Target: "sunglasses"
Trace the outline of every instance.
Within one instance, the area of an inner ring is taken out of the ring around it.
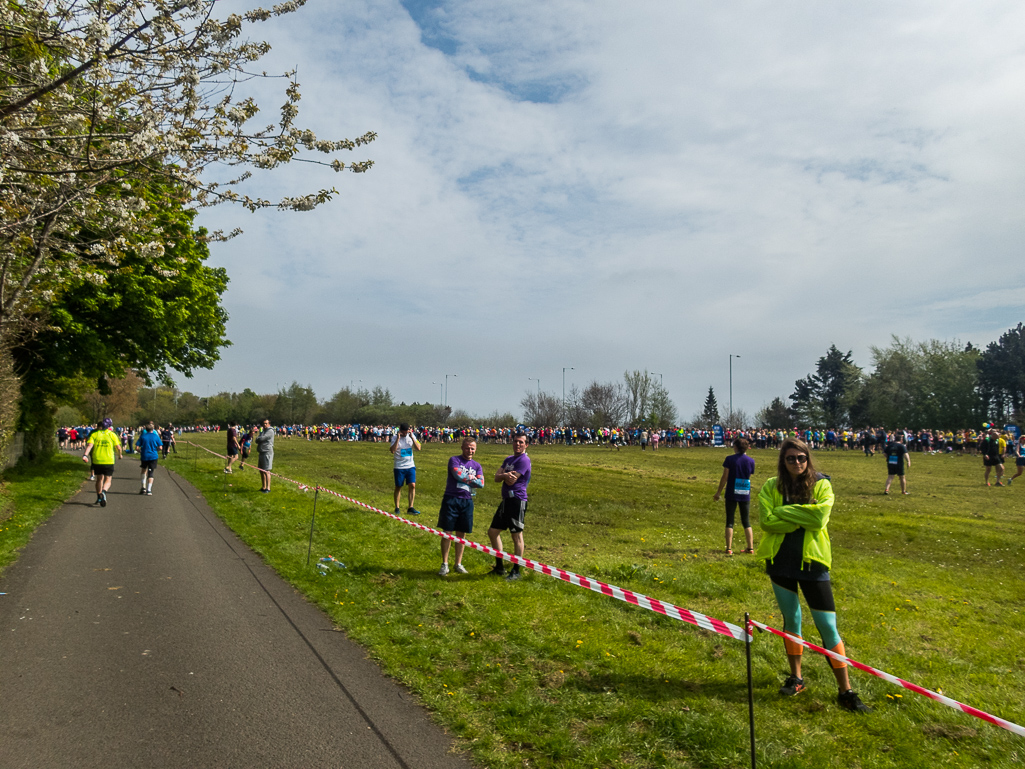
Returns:
[[[785,457],[785,462],[792,465],[797,464],[806,464],[808,461],[808,456],[803,454],[799,455],[789,455]]]

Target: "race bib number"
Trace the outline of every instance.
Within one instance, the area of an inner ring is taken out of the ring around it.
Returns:
[[[751,484],[750,479],[735,479],[733,490],[734,496],[739,497],[750,497]]]
[[[399,451],[400,456],[405,458],[406,457],[412,457],[413,453],[412,447],[408,448],[401,448]]]

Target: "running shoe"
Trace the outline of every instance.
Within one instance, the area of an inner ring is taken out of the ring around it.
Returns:
[[[504,578],[508,581],[513,581],[520,580],[522,577],[521,573],[517,571],[512,571]]]
[[[401,511],[400,508],[396,507],[394,511],[394,514],[397,515],[401,515]]]
[[[506,571],[503,565],[495,565],[488,573],[488,575],[501,576],[506,576]]]
[[[147,488],[146,493],[148,496],[152,496],[153,494],[152,490]]]
[[[997,487],[1003,487],[1004,485],[1004,483],[1000,481],[999,481],[995,483],[996,488]]]
[[[422,512],[412,507],[410,507],[407,511],[408,516],[409,515],[420,515],[421,513]]]
[[[437,575],[443,577],[449,575],[449,567],[447,563],[443,563],[440,568]]]
[[[779,688],[779,693],[784,696],[793,696],[806,689],[802,678],[791,675],[785,680],[783,685]]]
[[[468,570],[460,563],[456,563],[453,568],[456,573],[463,574],[467,574]]]
[[[145,495],[146,493],[146,489],[145,487],[141,487],[140,490],[139,494],[141,495]]]
[[[99,502],[101,506],[101,507],[105,507],[107,503],[105,493],[101,493],[99,498]]]
[[[858,712],[867,713],[872,712],[872,708],[863,703],[857,693],[852,690],[849,690],[838,694],[837,701],[841,708],[851,712]]]

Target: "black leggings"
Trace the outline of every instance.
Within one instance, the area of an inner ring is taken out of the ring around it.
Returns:
[[[746,529],[751,527],[750,522],[750,501],[729,500],[725,500],[726,518],[726,528],[734,528],[735,518],[735,511],[739,505],[740,510],[742,527]]]

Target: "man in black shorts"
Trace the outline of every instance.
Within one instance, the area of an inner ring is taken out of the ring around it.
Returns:
[[[527,445],[527,435],[518,431],[513,438],[514,454],[506,458],[502,466],[495,475],[495,482],[502,484],[501,490],[502,500],[496,512],[488,532],[489,538],[494,549],[502,551],[501,531],[509,530],[514,546],[514,555],[522,557],[524,553],[523,531],[528,499],[527,490],[531,474],[531,462],[526,453]],[[506,575],[502,558],[496,558],[496,564],[490,573],[496,575]],[[515,564],[507,580],[517,580],[521,577],[519,564]]]
[[[472,532],[475,490],[484,487],[483,468],[473,458],[476,448],[476,441],[471,437],[465,437],[462,442],[460,455],[453,456],[449,459],[446,488],[439,514],[438,527],[447,534],[465,538],[466,534]],[[452,542],[449,538],[441,538],[442,563],[438,574],[443,577],[449,574],[448,556]],[[455,545],[455,562],[452,568],[457,573],[466,574],[467,570],[461,563],[465,545],[458,541]]]
[[[899,477],[902,494],[908,495],[905,474],[905,465],[910,468],[910,455],[903,443],[899,440],[895,433],[894,439],[886,446],[885,453],[888,471],[888,477],[885,485],[884,494],[889,494],[891,485],[895,476]]]
[[[990,475],[991,469],[996,468],[996,486],[1003,486],[1002,479],[1004,472],[1004,466],[998,431],[992,427],[986,436],[980,443],[979,448],[984,460],[986,486],[990,486]]]

